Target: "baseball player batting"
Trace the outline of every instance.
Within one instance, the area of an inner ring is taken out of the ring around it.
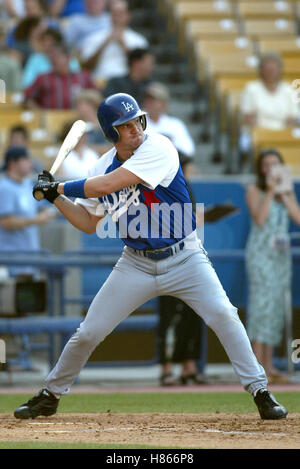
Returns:
[[[192,210],[185,210],[191,203],[176,149],[168,138],[154,133],[146,133],[146,114],[131,95],[120,93],[109,96],[98,107],[98,117],[101,129],[114,146],[98,160],[85,179],[61,183],[53,181],[51,175],[47,182],[45,174],[34,186],[33,192],[43,191],[45,198],[54,204],[75,227],[87,233],[95,233],[107,212],[117,225],[120,235],[125,245],[121,256],[106,281],[93,300],[84,320],[66,345],[57,363],[46,379],[45,386],[31,399],[17,408],[14,413],[15,417],[21,419],[35,418],[40,415],[49,416],[56,413],[60,396],[66,394],[96,346],[136,309],[150,299],[162,295],[174,296],[186,302],[205,322],[214,331],[221,342],[245,390],[252,394],[262,420],[286,418],[287,412],[267,389],[267,378],[264,370],[255,357],[244,327],[238,316],[237,310],[230,302],[218,278],[196,233],[196,224]],[[163,211],[160,215],[159,207],[182,208],[183,219],[176,214],[167,221]],[[76,198],[74,203],[67,197]]]

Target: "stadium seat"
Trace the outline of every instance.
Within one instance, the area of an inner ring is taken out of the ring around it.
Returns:
[[[276,131],[268,129],[260,128],[254,128],[252,132],[252,138],[255,145],[260,147],[264,146],[268,146],[282,144],[286,146],[294,146],[299,145],[299,160],[300,158],[300,128],[293,128],[295,129],[288,128],[281,130],[276,130]]]
[[[254,52],[254,43],[247,38],[238,36],[234,38],[218,39],[205,39],[195,40],[195,49],[199,56],[210,58],[208,57],[212,56],[222,56],[229,54],[233,54],[241,52],[245,52],[249,55]]]
[[[238,53],[240,54],[225,55],[222,57],[211,57],[208,61],[208,68],[209,72],[212,76],[217,77],[224,75],[230,76],[236,75],[241,76],[243,75],[248,77],[251,79],[256,79],[257,73],[258,57],[242,53]]]
[[[186,1],[180,1],[176,2],[171,10],[174,13],[168,15],[168,23],[169,31],[174,32],[177,27],[180,39],[184,34],[186,22],[189,20],[220,20],[225,18],[229,18],[233,19],[234,15],[231,2],[225,0],[221,2],[199,2],[192,1],[188,2]]]
[[[296,36],[296,24],[294,20],[289,20],[281,18],[273,20],[267,19],[261,20],[251,19],[243,21],[244,28],[244,32],[247,37],[258,40],[264,37],[289,37],[291,38]]]
[[[2,109],[0,106],[0,127],[3,131],[3,129],[8,129],[15,125],[22,125],[30,129],[36,128],[40,127],[41,123],[41,112],[39,111],[24,110],[16,109]]]
[[[218,20],[199,20],[195,19],[186,21],[185,32],[179,37],[179,47],[182,52],[186,49],[188,50],[190,45],[194,41],[198,39],[221,39],[230,38],[235,39],[240,33],[239,23],[230,18],[225,18]]]
[[[295,74],[295,78],[296,78],[300,76],[300,52],[299,54],[293,57],[283,57],[283,68],[285,73],[291,74]]]
[[[299,177],[300,175],[300,145],[298,144],[297,146],[293,146],[277,145],[276,148],[282,155],[286,164],[290,167],[291,172],[293,176]]]
[[[21,92],[6,92],[5,95],[5,102],[1,102],[1,110],[5,109],[6,110],[22,110],[23,98],[23,93]]]
[[[276,149],[282,153],[286,164],[290,166],[293,174],[298,175],[300,174],[300,128],[291,129],[289,128],[282,130],[275,131],[261,128],[254,128],[252,131],[252,139],[256,154],[263,148],[271,147]]]
[[[202,1],[198,2],[192,1],[184,1],[180,0],[182,1],[177,1],[174,5],[174,9],[175,15],[179,20],[198,19],[221,19],[225,17],[233,17],[234,15],[232,4],[231,2],[226,0],[222,1],[213,1],[215,2],[207,1]]]
[[[52,135],[57,136],[61,131],[63,127],[67,122],[71,121],[75,121],[78,117],[77,111],[70,109],[72,110],[48,110],[43,112],[43,120],[44,128]]]
[[[234,38],[239,34],[239,26],[237,22],[230,18],[224,18],[219,20],[191,20],[187,22],[187,32],[189,36],[193,39],[208,38],[213,39],[217,39],[229,37]]]
[[[284,56],[291,56],[296,55],[300,53],[300,38],[296,37],[286,38],[285,37],[278,39],[274,38],[268,39],[270,38],[261,38],[258,42],[258,46],[260,53],[265,53],[270,51],[274,51]]]
[[[265,1],[236,1],[239,16],[244,19],[274,19],[278,18],[293,19],[295,15],[294,6],[293,2],[279,1]]]

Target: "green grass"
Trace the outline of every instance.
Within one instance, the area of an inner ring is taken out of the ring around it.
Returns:
[[[257,411],[256,407],[251,396],[247,392],[235,393],[142,393],[86,394],[72,394],[62,397],[58,412],[63,413],[104,413],[109,411],[113,413],[151,413],[155,412],[164,413],[213,413],[217,412],[234,413],[248,413]],[[17,406],[27,401],[33,395],[25,394],[18,394],[12,395],[0,394],[0,413],[12,413]],[[274,394],[280,402],[287,407],[289,412],[300,412],[300,406],[299,393],[295,392],[278,392]]]

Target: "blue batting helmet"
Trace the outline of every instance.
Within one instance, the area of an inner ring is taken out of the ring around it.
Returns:
[[[116,127],[140,116],[143,131],[146,127],[146,112],[141,110],[136,100],[128,94],[122,93],[118,93],[110,96],[103,100],[98,108],[97,115],[102,131],[110,142],[117,143],[119,139],[119,133]]]

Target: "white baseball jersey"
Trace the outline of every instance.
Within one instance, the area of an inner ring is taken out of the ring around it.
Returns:
[[[120,236],[125,244],[135,249],[157,249],[169,246],[188,236],[196,227],[195,218],[192,212],[192,205],[186,183],[180,165],[177,151],[169,139],[161,135],[153,133],[145,133],[144,141],[127,161],[122,162],[117,159],[115,147],[110,150],[100,158],[98,162],[89,171],[88,177],[106,174],[122,166],[142,179],[143,183],[133,185],[102,197],[90,199],[76,199],[76,203],[83,205],[91,214],[102,216],[109,214],[117,225]]]

